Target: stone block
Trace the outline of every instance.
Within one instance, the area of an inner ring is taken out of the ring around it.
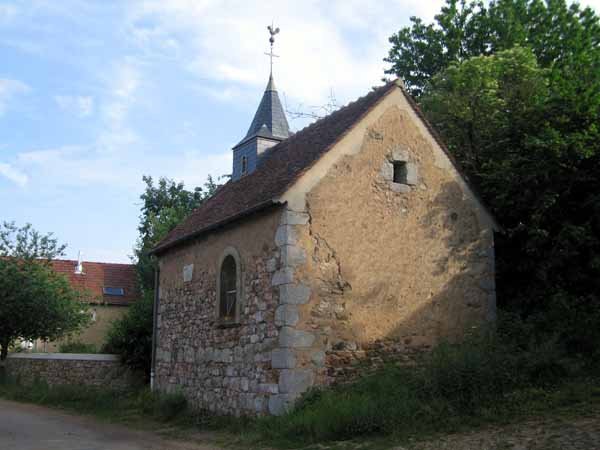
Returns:
[[[270,395],[268,403],[268,410],[270,414],[280,416],[278,415],[282,415],[291,409],[296,396],[285,394],[279,394],[277,395]]]
[[[281,260],[283,265],[293,267],[297,266],[302,265],[306,262],[306,254],[303,248],[297,246],[289,245],[285,245],[281,247]]]
[[[486,277],[481,280],[480,279],[479,286],[480,288],[486,291],[494,291],[495,289],[495,281],[493,277]]]
[[[275,244],[280,247],[284,245],[296,245],[297,239],[294,231],[293,226],[287,225],[280,225],[277,229],[275,237]]]
[[[392,191],[400,193],[408,193],[411,191],[410,186],[406,185],[407,184],[394,183],[390,183],[390,188],[391,186]]]
[[[308,286],[301,284],[285,284],[280,286],[280,297],[279,302],[282,304],[306,304],[309,300],[311,292],[310,288]]]
[[[259,393],[272,394],[277,394],[279,391],[279,385],[274,383],[260,383],[258,386],[258,391]]]
[[[295,326],[299,321],[299,315],[297,307],[294,305],[287,304],[283,304],[278,306],[275,313],[275,325],[280,326],[287,325],[291,326]]]
[[[285,210],[282,214],[280,223],[283,225],[303,225],[308,224],[310,218],[308,213],[290,210]]]
[[[277,262],[275,258],[270,258],[272,259],[267,260],[266,265],[266,270],[271,273],[271,272],[275,272],[277,268]]]
[[[392,160],[395,161],[408,161],[409,157],[409,151],[401,147],[395,147],[392,151]]]
[[[271,354],[271,362],[272,368],[277,369],[290,369],[296,367],[296,359],[294,355],[293,351],[287,348],[273,350]]]
[[[409,185],[414,185],[418,184],[418,169],[416,164],[412,163],[407,163],[406,166],[406,183]]]
[[[326,355],[325,352],[321,351],[317,351],[311,355],[311,361],[318,367],[324,367],[326,359]]]
[[[390,181],[389,182],[393,181],[393,164],[387,161],[385,161],[381,168],[380,173],[381,178],[386,181]]]
[[[263,397],[256,397],[254,400],[254,411],[259,414],[265,411],[265,408],[267,404],[266,399]]]
[[[313,371],[309,369],[284,369],[280,371],[279,384],[279,392],[286,394],[287,393],[291,393],[298,394],[304,392],[313,385],[315,376]]]
[[[280,270],[274,273],[272,279],[272,286],[276,286],[288,284],[293,283],[294,279],[294,274],[292,269],[288,267],[285,267]]]
[[[301,330],[297,330],[288,326],[284,326],[281,330],[279,336],[279,343],[281,347],[294,348],[306,348],[311,347],[315,340],[315,336],[311,333]]]

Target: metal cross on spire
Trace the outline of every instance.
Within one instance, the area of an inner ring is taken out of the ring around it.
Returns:
[[[270,73],[272,76],[273,62],[273,58],[275,57],[279,57],[279,56],[273,53],[273,47],[275,40],[275,35],[279,33],[280,29],[274,27],[273,23],[269,26],[267,26],[268,30],[270,34],[269,43],[270,41],[270,52],[264,54],[270,57]]]

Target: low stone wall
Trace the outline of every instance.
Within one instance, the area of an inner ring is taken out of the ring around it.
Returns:
[[[121,363],[118,355],[98,354],[25,353],[18,353],[7,356],[6,365],[7,374],[23,383],[28,384],[40,379],[51,385],[80,385],[101,387],[122,390],[130,388],[135,385],[140,385],[143,381],[142,376],[137,376]]]

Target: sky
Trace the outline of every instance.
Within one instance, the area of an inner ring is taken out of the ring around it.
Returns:
[[[413,14],[430,22],[443,4],[442,0],[329,0],[325,1],[111,0],[0,0],[0,221],[14,221],[19,225],[30,223],[41,232],[53,232],[60,242],[68,245],[65,257],[76,259],[79,250],[87,261],[129,262],[136,239],[144,175],[182,180],[189,189],[204,184],[209,173],[216,178],[231,172],[231,148],[245,135],[268,79],[269,70],[267,25],[273,23],[281,29],[275,44],[274,79],[287,110],[311,112],[314,106],[328,104],[333,93],[337,105],[344,105],[379,85],[387,66],[383,61],[389,48],[388,37],[407,23]],[[292,130],[302,129],[308,121],[288,117]],[[600,11],[600,0],[582,1]]]

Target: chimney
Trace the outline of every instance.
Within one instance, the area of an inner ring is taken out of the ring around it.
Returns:
[[[82,252],[80,250],[78,253],[78,260],[77,265],[75,269],[74,273],[78,275],[82,275],[85,274],[83,270]]]

